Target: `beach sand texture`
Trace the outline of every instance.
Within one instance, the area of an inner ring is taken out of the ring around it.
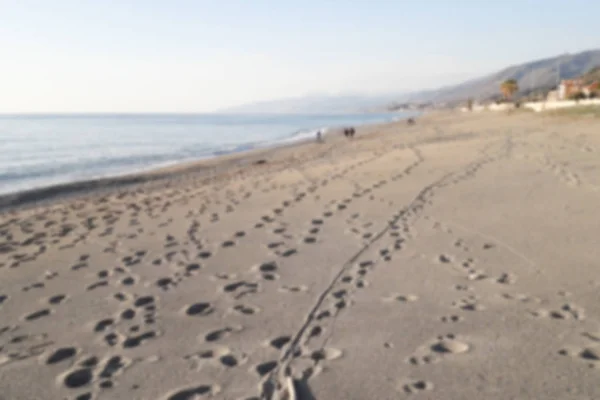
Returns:
[[[323,144],[312,143],[251,155],[246,164],[215,160],[210,168],[174,169],[167,178],[69,196],[2,212],[0,219],[0,399],[233,399],[598,399],[600,394],[600,122],[592,120],[547,118],[528,114],[439,114],[422,117],[415,126],[398,123],[359,129],[354,140],[329,136]]]

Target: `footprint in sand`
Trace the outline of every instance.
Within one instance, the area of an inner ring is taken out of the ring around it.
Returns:
[[[456,340],[453,335],[448,335],[442,338],[437,342],[431,346],[431,350],[437,353],[446,354],[457,354],[464,353],[469,351],[470,347],[467,343],[460,341]]]
[[[147,332],[134,336],[130,336],[125,339],[122,344],[123,348],[132,348],[140,346],[144,342],[151,339],[155,338],[159,335],[154,331],[147,331]]]
[[[454,286],[454,289],[458,291],[472,291],[472,287],[471,287],[467,285],[458,284]]]
[[[287,257],[286,258],[291,256],[297,253],[297,250],[295,249],[289,249],[279,254],[283,257]]]
[[[579,354],[579,356],[583,359],[590,361],[600,361],[600,348],[596,348],[589,347],[582,349],[582,350]]]
[[[130,365],[131,361],[124,358],[118,355],[115,355],[108,358],[104,361],[103,365],[100,369],[99,378],[104,379],[110,379],[119,374],[129,365]],[[113,385],[111,381],[104,381],[106,385],[106,383],[110,382],[111,386]]]
[[[252,315],[257,314],[261,310],[257,307],[256,307],[249,305],[239,304],[232,307],[232,310],[244,315]]]
[[[77,354],[78,350],[73,347],[65,347],[56,349],[47,359],[45,363],[49,365],[57,364],[62,362],[73,358]]]
[[[394,302],[409,303],[414,302],[418,300],[418,296],[411,294],[405,295],[393,294],[384,298],[383,297],[384,302]]]
[[[272,242],[267,244],[267,248],[271,249],[275,249],[285,244],[283,243],[285,242]]]
[[[486,272],[474,270],[470,270],[467,276],[467,279],[470,281],[479,281],[484,280],[488,278],[488,275],[484,273]]]
[[[212,342],[220,340],[228,336],[233,333],[237,333],[242,331],[242,326],[227,326],[227,327],[213,331],[209,332],[204,337],[205,342]]]
[[[235,242],[231,240],[230,240],[223,242],[221,246],[224,248],[227,248],[235,246]]]
[[[234,274],[218,273],[210,277],[209,279],[214,280],[227,280],[236,279],[238,275]]]
[[[326,361],[330,361],[338,359],[343,356],[343,351],[333,348],[323,348],[318,350],[314,351],[310,354],[310,358],[314,361],[317,362],[325,360]]]
[[[572,358],[578,358],[582,361],[587,362],[590,368],[596,368],[600,367],[600,347],[597,343],[592,345],[581,348],[570,347],[564,348],[558,351],[558,354],[565,356],[568,356]]]
[[[446,334],[448,335],[438,336],[436,340],[426,345],[422,346],[410,357],[406,360],[409,364],[414,365],[430,364],[439,362],[441,358],[450,355],[462,354],[467,352],[472,348],[469,344],[456,338],[455,334]]]
[[[531,311],[531,314],[536,317],[545,318],[549,318],[557,320],[566,320],[571,319],[580,320],[580,321],[585,319],[585,312],[583,309],[571,304],[564,304],[560,310],[550,310],[540,309],[535,311]]]
[[[438,261],[442,263],[451,263],[453,260],[454,259],[450,256],[443,254],[442,254],[438,257]]]
[[[268,342],[268,345],[278,350],[280,350],[284,348],[291,340],[291,336],[280,336],[273,339]]]
[[[501,284],[510,285],[515,283],[516,281],[516,277],[512,274],[508,273],[504,273],[497,279],[497,283]]]
[[[465,319],[464,318],[460,316],[456,315],[451,315],[447,316],[444,316],[440,317],[440,321],[444,322],[445,323],[455,323],[460,322]]]
[[[202,360],[215,362],[226,368],[233,368],[246,363],[247,359],[247,355],[241,353],[237,355],[232,352],[228,347],[221,346],[202,351],[198,353],[183,357],[187,360],[190,360],[196,364],[196,368],[201,368],[201,362]]]
[[[122,336],[119,335],[113,332],[111,332],[104,336],[104,339],[105,343],[111,347],[113,347],[120,343],[122,340]]]
[[[47,302],[52,305],[57,305],[63,303],[67,298],[68,297],[64,294],[57,294],[59,295],[55,295],[48,298]]]
[[[274,262],[266,262],[264,263],[263,263],[256,268],[259,271],[265,273],[270,273],[274,272],[278,270],[278,267],[276,263]]]
[[[137,307],[144,307],[155,304],[155,298],[152,296],[142,296],[137,298],[134,302],[134,306]]]
[[[220,392],[220,387],[216,385],[200,385],[190,388],[178,389],[165,397],[165,400],[190,400],[195,399],[201,396],[213,397]]]
[[[401,390],[407,394],[416,394],[425,391],[429,391],[433,390],[434,386],[431,382],[426,381],[422,380],[411,380],[407,382],[403,382],[399,385]]]
[[[189,264],[185,267],[186,273],[190,274],[195,273],[195,272],[200,270],[201,269],[201,265],[196,263],[192,263],[190,264]]]
[[[283,286],[278,289],[280,292],[285,293],[299,293],[306,292],[308,291],[308,287],[303,285],[298,285],[300,286]]]
[[[230,348],[222,346],[218,346],[207,350],[204,350],[194,354],[184,356],[184,359],[212,359],[219,358],[223,356],[231,353]]]
[[[477,300],[476,296],[468,296],[467,298],[463,298],[453,302],[452,301],[452,305],[466,311],[480,311],[485,310],[485,307],[477,302]]]
[[[207,302],[198,302],[185,307],[183,312],[188,316],[206,316],[211,314],[215,310],[211,303]]]
[[[49,316],[52,312],[52,310],[48,309],[43,309],[38,311],[37,311],[27,315],[22,318],[26,321],[33,321],[43,317]]]
[[[236,282],[225,285],[222,289],[224,292],[232,294],[234,298],[238,299],[246,295],[250,294],[257,293],[259,287],[258,283],[253,282],[241,281]]]
[[[587,338],[595,342],[600,342],[600,332],[584,332],[582,335]]]
[[[103,332],[113,325],[115,321],[111,318],[107,318],[101,320],[97,322],[96,323],[93,330],[97,333]]]
[[[135,278],[129,276],[121,280],[121,284],[125,286],[132,286],[136,283]]]
[[[263,363],[259,364],[254,367],[254,371],[261,377],[263,377],[267,375],[277,367],[278,363],[277,361],[270,361]]]
[[[162,277],[164,278],[159,278],[155,283],[158,287],[165,291],[169,290],[171,288],[176,286],[177,284],[172,278],[168,277]]]
[[[107,287],[108,285],[108,281],[104,280],[102,280],[89,285],[86,289],[87,291],[91,291],[101,287]]]
[[[136,313],[135,312],[133,309],[126,309],[121,312],[120,317],[123,320],[131,320],[134,318],[135,318]]]
[[[368,282],[362,279],[357,279],[355,285],[356,288],[361,289],[362,289],[366,287],[369,285]]]
[[[91,368],[81,368],[65,373],[62,377],[62,382],[65,387],[71,389],[75,389],[83,387],[89,385],[93,380],[93,372]]]
[[[82,367],[92,368],[97,366],[99,363],[99,358],[95,356],[91,356],[86,358],[81,361],[79,361],[78,365]]]

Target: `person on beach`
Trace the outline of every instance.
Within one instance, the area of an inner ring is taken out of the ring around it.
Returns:
[[[323,141],[322,137],[322,133],[321,130],[318,130],[316,134],[316,136],[317,142],[321,142]]]

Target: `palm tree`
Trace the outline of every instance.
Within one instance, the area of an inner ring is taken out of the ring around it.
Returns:
[[[509,100],[519,89],[517,81],[514,79],[509,79],[505,81],[500,85],[500,89],[505,99]]]
[[[469,111],[472,111],[473,107],[473,99],[471,98],[470,97],[467,101],[467,107]]]

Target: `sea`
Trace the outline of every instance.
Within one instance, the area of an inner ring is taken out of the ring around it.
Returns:
[[[326,134],[327,130],[345,126],[357,126],[391,121],[406,118],[412,115],[408,113],[318,115],[236,115],[214,114],[134,114],[18,115],[0,115],[0,194],[5,194],[60,184],[138,172],[182,162],[197,160],[254,149],[280,146],[315,138],[317,130],[321,130]]]

